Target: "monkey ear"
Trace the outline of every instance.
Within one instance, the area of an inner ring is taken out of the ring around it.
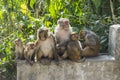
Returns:
[[[14,39],[13,43],[16,44],[16,41]]]
[[[60,22],[60,20],[58,20],[57,23],[58,25]]]
[[[18,37],[18,41],[22,42],[23,41],[19,38]]]
[[[37,29],[37,32],[41,31],[39,30],[41,29]]]

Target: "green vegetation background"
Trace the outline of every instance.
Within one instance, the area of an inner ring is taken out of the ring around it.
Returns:
[[[100,51],[102,53],[107,53],[108,51],[108,39],[109,29],[110,25],[120,23],[120,0],[0,0],[0,80],[16,80],[16,64],[15,60],[14,51],[15,48],[13,42],[16,38],[21,38],[24,43],[28,42],[29,41],[35,41],[36,39],[36,30],[43,25],[46,26],[53,32],[56,25],[58,19],[62,17],[68,18],[70,21],[71,26],[72,26],[74,31],[78,31],[82,29],[86,29],[94,31],[95,33],[99,35],[100,39],[101,46]]]

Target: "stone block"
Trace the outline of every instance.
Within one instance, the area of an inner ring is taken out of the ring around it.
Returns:
[[[109,35],[109,54],[114,56],[117,61],[120,61],[120,24],[118,24],[110,26]]]

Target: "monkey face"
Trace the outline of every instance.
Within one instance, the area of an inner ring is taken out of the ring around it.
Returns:
[[[86,31],[85,30],[81,30],[80,33],[80,39],[84,39],[86,35]]]
[[[27,42],[27,46],[29,50],[34,49],[35,45],[34,42],[29,42],[28,44]]]
[[[16,39],[14,42],[14,44],[18,46],[22,45],[22,43],[21,39]]]
[[[36,44],[30,44],[31,49],[34,49],[35,45]]]
[[[63,51],[64,52],[66,48],[65,46],[57,46],[57,48],[59,51]]]
[[[48,29],[39,29],[38,32],[38,38],[43,41],[47,39],[48,35]]]
[[[58,23],[60,27],[66,30],[70,29],[69,28],[69,20],[65,18],[62,18],[58,20],[57,23],[57,25]]]
[[[79,33],[75,32],[71,34],[71,40],[79,40],[80,38]]]

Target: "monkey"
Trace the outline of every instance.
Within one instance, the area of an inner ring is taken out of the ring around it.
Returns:
[[[98,34],[97,36],[94,32],[87,30],[81,30],[80,33],[80,40],[81,38],[84,42],[83,43],[84,46],[82,52],[82,56],[85,57],[93,57],[98,56],[100,44]]]
[[[62,57],[62,58],[66,58],[64,56],[66,53],[66,48],[68,43],[70,39],[70,35],[72,32],[72,28],[70,24],[69,19],[65,18],[60,18],[57,22],[57,26],[55,28],[55,39],[57,43],[57,47],[56,45],[57,49],[57,51],[58,55]]]
[[[55,59],[56,62],[58,62],[58,56],[56,52],[56,46],[55,39],[52,33],[49,33],[51,32],[47,29],[49,28],[44,27],[43,28],[39,28],[37,31],[37,40],[35,44],[35,53],[37,57],[36,56],[37,60],[37,61],[41,61],[42,57],[44,58],[48,58],[49,61],[46,63],[44,64],[49,64],[53,58],[54,59]]]
[[[63,53],[66,52],[67,47],[67,43],[69,42],[63,42],[65,43],[57,44],[56,47],[57,51],[59,54],[59,56],[63,56]]]
[[[36,56],[33,56],[34,52],[35,44],[34,42],[28,42],[26,45],[24,52],[25,59],[28,60],[26,61],[32,65],[34,61],[34,57]]]
[[[24,47],[22,42],[21,39],[17,39],[14,41],[15,47],[15,51],[16,59],[18,59],[23,60],[24,58]]]
[[[81,54],[82,56],[82,46],[80,41],[78,40],[80,40],[80,36],[78,32],[72,32],[71,36],[70,37],[70,41],[68,42],[67,49],[67,55],[69,59],[75,62],[81,62],[85,61],[85,58],[82,58]]]

